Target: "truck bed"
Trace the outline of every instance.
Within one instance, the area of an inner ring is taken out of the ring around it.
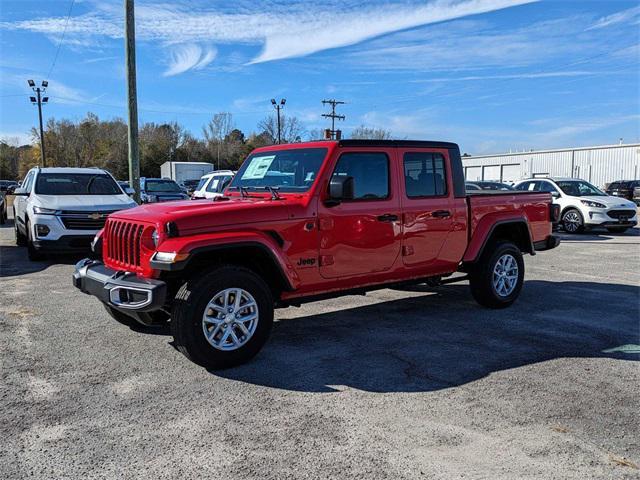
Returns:
[[[469,226],[468,231],[470,248],[476,238],[488,238],[491,230],[501,223],[507,221],[522,220],[528,227],[532,243],[544,241],[551,234],[552,226],[550,219],[551,194],[544,192],[514,191],[485,191],[476,193],[469,192],[466,197],[469,215]]]

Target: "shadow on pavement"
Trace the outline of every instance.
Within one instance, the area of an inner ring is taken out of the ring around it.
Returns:
[[[261,353],[249,364],[211,374],[258,385],[297,391],[326,392],[350,388],[374,392],[413,392],[432,391],[461,385],[484,377],[494,372],[564,357],[602,357],[639,360],[638,353],[604,352],[624,345],[640,343],[638,329],[640,315],[638,303],[640,288],[636,286],[585,282],[528,281],[518,302],[506,310],[489,310],[476,306],[465,285],[440,287],[435,294],[421,296],[287,320],[287,309],[283,319],[275,324],[272,336]],[[584,301],[589,298],[599,298],[586,309]]]
[[[42,271],[54,264],[75,264],[80,260],[90,255],[90,251],[73,255],[49,255],[45,260],[39,261],[30,261],[27,256],[27,251],[26,247],[20,247],[14,244],[8,245],[0,245],[0,277],[9,277],[22,275]],[[13,240],[13,230],[14,226],[12,218],[7,221],[1,228],[11,230],[11,237]]]

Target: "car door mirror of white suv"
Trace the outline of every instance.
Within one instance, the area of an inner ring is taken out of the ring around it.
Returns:
[[[560,198],[560,193],[556,191],[552,192],[551,193],[552,197],[555,198]]]
[[[22,188],[16,188],[13,193],[13,195],[18,196],[29,196],[30,194],[29,192]]]

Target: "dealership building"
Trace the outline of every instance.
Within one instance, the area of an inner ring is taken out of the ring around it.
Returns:
[[[615,180],[629,180],[640,179],[640,144],[636,143],[560,149],[519,152],[480,156],[466,156],[462,159],[467,181],[489,180],[509,183],[528,178],[552,176],[557,177],[568,177],[584,179],[597,186],[601,187]]]

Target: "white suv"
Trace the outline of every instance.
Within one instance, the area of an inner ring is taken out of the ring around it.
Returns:
[[[632,202],[621,198],[610,196],[584,180],[569,178],[535,178],[516,183],[515,190],[550,192],[553,197],[553,203],[560,205],[560,222],[567,233],[579,233],[587,229],[595,227],[603,227],[613,233],[621,233],[637,224],[637,218],[636,205]]]
[[[236,173],[230,170],[221,170],[212,172],[201,177],[200,181],[192,195],[193,199],[213,198],[222,196],[224,190],[229,184]]]
[[[59,253],[87,249],[95,235],[104,225],[107,216],[112,212],[133,207],[137,205],[122,189],[108,172],[95,168],[35,168],[28,171],[21,188],[15,189],[14,216],[16,243],[28,247],[29,258],[33,260],[39,259],[44,252]]]

